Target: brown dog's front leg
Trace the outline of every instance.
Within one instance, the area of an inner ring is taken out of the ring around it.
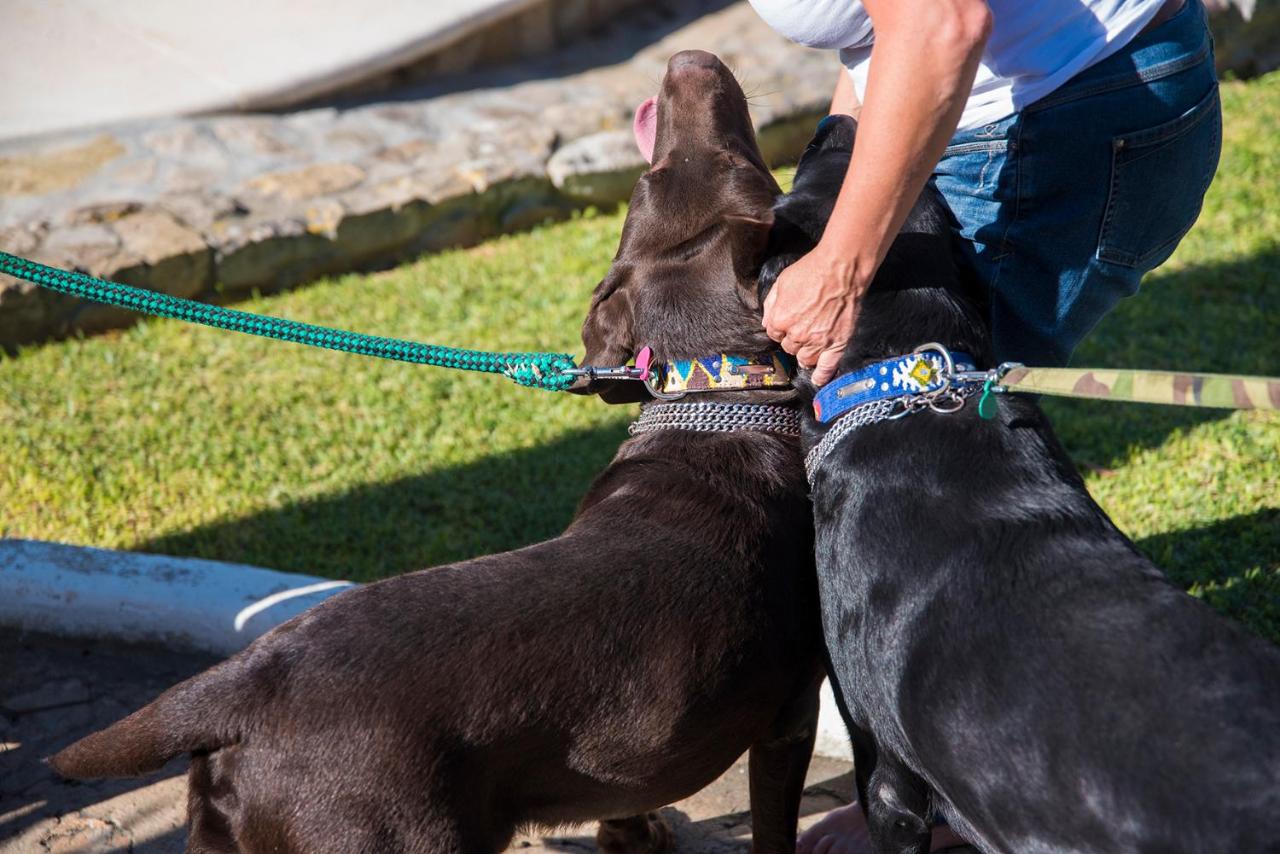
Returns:
[[[749,760],[750,801],[752,817],[752,851],[756,854],[792,854],[795,849],[798,819],[805,778],[815,742],[819,707],[819,680],[801,697],[784,710],[768,739],[751,746]]]
[[[672,834],[664,819],[656,811],[623,819],[601,821],[597,834],[597,843],[600,850],[612,854],[663,854],[673,849]]]

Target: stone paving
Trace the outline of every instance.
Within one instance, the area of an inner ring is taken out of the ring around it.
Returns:
[[[626,198],[643,165],[629,134],[632,109],[656,90],[670,54],[687,47],[711,48],[742,74],[766,155],[776,163],[796,156],[828,101],[838,67],[832,55],[795,46],[769,30],[745,3],[725,6],[724,0],[695,0],[687,3],[653,4],[619,17],[609,29],[558,53],[495,70],[405,87],[367,99],[294,112],[160,120],[0,145],[0,249],[47,263],[185,297],[219,300],[291,286],[326,273],[376,267],[442,247],[471,244],[500,232],[522,229],[587,205],[609,205]],[[121,310],[85,303],[0,276],[0,348],[128,324],[135,316]]]
[[[185,760],[179,759],[160,772],[138,779],[74,783],[60,780],[38,761],[66,744],[129,713],[172,684],[212,664],[215,658],[147,646],[61,639],[0,629],[0,854],[177,854],[184,849]],[[699,794],[664,810],[682,852],[744,852],[751,845],[745,760]],[[849,763],[814,757],[803,807],[802,828],[810,825],[845,799],[852,788]],[[513,843],[511,851],[595,851],[593,826],[542,836],[522,836]]]

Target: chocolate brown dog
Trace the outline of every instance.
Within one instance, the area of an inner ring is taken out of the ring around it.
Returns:
[[[183,752],[190,755],[189,852],[498,852],[519,828],[603,820],[598,839],[607,851],[659,851],[670,847],[670,835],[652,810],[699,791],[748,750],[755,850],[792,852],[803,779],[811,752],[822,669],[809,507],[797,439],[774,432],[696,432],[667,428],[628,440],[595,483],[563,536],[524,549],[396,577],[339,595],[267,634],[242,653],[171,689],[141,711],[60,751],[51,765],[69,778],[147,773]],[[664,361],[720,352],[763,355],[773,349],[760,326],[755,277],[778,188],[761,160],[740,86],[712,54],[685,51],[670,60],[658,107],[654,166],[636,186],[616,260],[596,290],[583,333],[587,364],[620,365],[646,344]],[[584,381],[581,389],[616,401],[648,396],[639,382]],[[719,392],[715,401],[795,404],[795,392],[785,389]]]

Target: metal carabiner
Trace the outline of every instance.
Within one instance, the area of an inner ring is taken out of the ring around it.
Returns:
[[[573,376],[585,376],[592,380],[643,380],[639,369],[633,366],[600,367],[588,365],[564,369],[563,374]]]
[[[994,393],[1004,393],[1008,389],[998,383],[1013,369],[1024,367],[1023,363],[1015,362],[1004,362],[996,367],[985,371],[958,371],[952,376],[953,380],[961,384],[985,385],[990,382],[990,391]]]

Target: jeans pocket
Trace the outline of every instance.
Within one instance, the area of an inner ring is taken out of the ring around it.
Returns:
[[[1111,182],[1096,255],[1100,260],[1128,267],[1150,270],[1164,262],[1198,217],[1204,196],[1216,170],[1221,146],[1221,117],[1217,84],[1200,102],[1178,118],[1155,127],[1115,137],[1112,142]]]

